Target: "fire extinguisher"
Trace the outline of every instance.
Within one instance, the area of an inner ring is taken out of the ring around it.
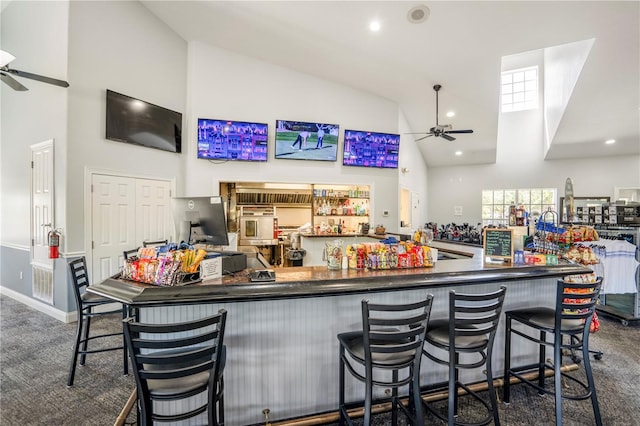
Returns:
[[[51,230],[48,234],[49,257],[51,259],[55,259],[59,258],[60,233],[55,230]]]

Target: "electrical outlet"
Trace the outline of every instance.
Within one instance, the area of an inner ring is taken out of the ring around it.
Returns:
[[[383,216],[386,217],[390,216],[389,215],[389,211],[388,210],[384,210],[383,212]]]

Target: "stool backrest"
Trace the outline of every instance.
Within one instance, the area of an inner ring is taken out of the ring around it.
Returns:
[[[78,308],[79,310],[82,305],[82,293],[84,293],[84,288],[90,285],[86,265],[86,260],[84,256],[83,257],[73,260],[68,263],[72,279],[73,285],[74,294]]]
[[[578,320],[584,324],[588,330],[591,321],[596,308],[597,301],[601,290],[602,282],[602,277],[598,277],[593,283],[584,283],[568,282],[561,280],[557,281],[556,304],[556,311],[555,326],[559,330],[563,320]],[[575,323],[575,321],[570,322]]]
[[[429,295],[423,300],[406,304],[379,304],[371,303],[367,300],[362,301],[363,333],[363,340],[365,359],[365,367],[370,369],[374,359],[384,358],[383,368],[403,368],[398,365],[408,366],[413,364],[419,368],[423,345],[432,304],[433,296]]]
[[[475,337],[485,335],[487,340],[482,347],[491,349],[499,321],[506,292],[506,287],[501,285],[500,289],[494,292],[479,294],[468,294],[458,293],[454,290],[450,290],[449,305],[449,334],[450,346],[454,346],[461,351],[466,350],[454,344],[456,337]],[[475,346],[468,351],[473,352],[477,352],[479,348]]]
[[[152,240],[147,241],[143,241],[143,247],[155,247],[162,246],[168,244],[168,240],[166,239],[164,240],[156,240],[150,241]]]
[[[173,389],[173,394],[165,390],[163,399],[182,399],[208,389],[209,395],[208,402],[216,401],[217,381],[220,375],[223,349],[223,341],[226,322],[226,310],[220,310],[217,314],[201,319],[187,322],[170,324],[145,324],[135,322],[133,318],[127,318],[124,322],[125,341],[130,355],[139,396],[140,410],[146,423],[152,416],[152,399],[150,393],[150,381],[154,383],[152,387],[162,387],[161,382],[172,383],[167,389]],[[208,372],[208,380],[201,384],[198,389],[194,389],[192,378],[204,372]],[[209,411],[215,409],[209,405]],[[191,417],[186,414],[184,418]],[[203,411],[208,407],[203,406]]]

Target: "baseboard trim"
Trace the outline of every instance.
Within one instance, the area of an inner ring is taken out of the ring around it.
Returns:
[[[0,294],[5,295],[26,305],[36,310],[52,317],[62,322],[67,323],[75,322],[77,318],[76,312],[64,312],[48,304],[39,301],[28,296],[5,287],[0,286]]]

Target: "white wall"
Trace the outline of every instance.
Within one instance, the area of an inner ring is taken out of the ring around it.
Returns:
[[[105,140],[105,104],[106,88],[183,113],[183,126],[187,123],[186,116],[186,89],[187,43],[160,21],[138,2],[125,1],[121,2],[105,1],[79,2],[73,1],[70,8],[69,71],[69,143],[67,175],[67,251],[84,251],[85,217],[84,207],[85,191],[90,182],[85,182],[85,170],[102,170],[125,175],[181,180],[184,173],[184,160],[187,154],[178,154]],[[189,131],[183,128],[183,145]]]
[[[398,211],[398,171],[394,169],[372,169],[341,166],[341,154],[344,129],[349,128],[394,133],[398,132],[399,109],[396,103],[364,92],[198,42],[191,42],[189,46],[187,143],[185,149],[186,172],[185,186],[178,189],[181,196],[197,196],[218,194],[220,181],[250,181],[363,184],[372,186],[373,195],[371,223],[381,223],[391,230],[397,230],[399,224]],[[265,163],[230,162],[214,163],[196,158],[196,127],[198,118],[207,118],[265,122],[269,124],[269,160]],[[333,123],[340,125],[338,162],[331,162],[274,159],[275,123],[278,119]],[[389,217],[382,217],[382,210],[389,210]],[[406,140],[402,140],[400,151],[402,155]]]
[[[427,220],[427,214],[429,203],[427,187],[428,181],[428,170],[419,148],[412,135],[405,135],[412,131],[402,111],[399,117],[399,132],[401,135],[401,144],[399,164],[399,185],[398,192],[400,192],[400,188],[405,188],[418,197],[417,210],[410,215],[411,228],[403,228],[400,232],[406,233],[421,227]],[[408,170],[405,174],[401,171],[404,167]],[[400,195],[398,195],[398,205],[400,201]],[[414,199],[412,204],[416,204]]]
[[[30,234],[30,145],[54,138],[56,150],[64,150],[67,142],[67,105],[68,91],[62,88],[22,78],[15,78],[30,90],[23,92],[16,92],[4,84],[0,84],[1,112],[1,189],[0,193],[1,209],[0,241],[5,245],[28,250]],[[65,80],[67,76],[67,32],[69,3],[65,1],[47,2],[12,2],[1,13],[1,48],[17,57],[9,66],[13,68]],[[56,155],[55,193],[64,193],[64,168],[61,156]],[[56,224],[60,224],[64,216],[64,205],[56,201],[55,208]]]

